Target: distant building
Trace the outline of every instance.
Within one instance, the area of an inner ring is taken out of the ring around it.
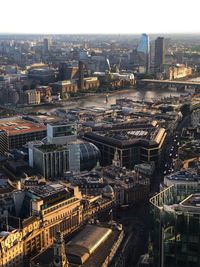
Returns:
[[[43,85],[46,85],[50,83],[55,81],[56,73],[55,75],[55,70],[47,67],[43,67],[41,68],[35,68],[29,69],[28,74],[29,79],[37,83],[37,82]]]
[[[83,83],[84,81],[84,85],[83,90],[96,89],[98,89],[100,85],[99,81],[97,77],[86,77],[88,78],[84,78]]]
[[[16,105],[19,101],[19,94],[16,89],[12,88],[5,88],[5,89],[0,91],[1,103],[4,104],[11,104]]]
[[[34,89],[35,90],[27,90],[23,92],[20,92],[20,103],[26,105],[35,105],[40,104],[41,99],[40,95],[40,91],[38,91]]]
[[[64,80],[62,81],[58,81],[54,83],[50,83],[51,88],[52,87],[54,95],[55,94],[60,93],[60,94],[62,98],[67,96],[70,93],[76,93],[78,91],[78,87],[76,81],[74,80]]]
[[[167,79],[172,80],[176,79],[187,78],[191,76],[192,74],[192,68],[188,67],[187,67],[183,64],[176,64],[176,65],[169,67],[166,71],[167,75]]]
[[[162,37],[158,37],[155,41],[155,62],[154,66],[155,68],[155,72],[162,72],[162,67],[165,62],[165,47],[164,38]]]
[[[50,48],[50,39],[49,38],[45,38],[43,42],[43,50],[45,54],[49,52]]]
[[[142,34],[139,44],[137,48],[138,59],[139,67],[143,67],[145,73],[149,73],[150,67],[150,49],[149,36],[146,34]]]
[[[70,65],[66,62],[63,62],[59,64],[59,78],[61,81],[66,80],[70,80],[77,79],[78,77],[78,67],[68,66]]]
[[[45,103],[49,103],[52,99],[52,88],[49,86],[37,86],[36,89],[36,91],[40,93],[40,98],[41,102]]]

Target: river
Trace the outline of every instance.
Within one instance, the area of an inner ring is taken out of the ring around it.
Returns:
[[[116,103],[116,99],[125,98],[131,99],[137,101],[150,101],[155,99],[167,97],[172,96],[178,96],[186,94],[189,94],[186,92],[178,92],[174,90],[154,89],[130,89],[128,90],[123,90],[110,93],[109,92],[108,99],[108,103],[106,103],[106,94],[99,94],[87,96],[81,98],[69,100],[64,103],[62,101],[62,107],[67,108],[73,108],[80,107],[84,108],[89,107],[94,107],[98,108],[105,107],[110,107],[111,105]],[[34,111],[41,112],[41,113],[55,111],[53,110],[57,109],[51,106],[41,106],[39,107],[34,107]]]

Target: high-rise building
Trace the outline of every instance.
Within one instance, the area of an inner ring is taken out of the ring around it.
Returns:
[[[48,53],[50,49],[50,39],[49,38],[45,38],[43,41],[43,45],[44,53]]]
[[[139,63],[139,67],[143,67],[145,73],[149,73],[150,65],[150,51],[149,36],[146,34],[142,34],[137,50]]]
[[[78,65],[79,71],[78,86],[79,89],[82,90],[84,89],[84,63],[81,61],[79,61],[79,67]]]
[[[165,47],[164,38],[162,37],[158,37],[155,41],[155,72],[161,72],[162,70],[162,66],[165,62]]]
[[[175,177],[170,177],[169,181],[173,184],[150,199],[151,207],[151,223],[152,221],[151,230],[151,248],[155,267],[196,267],[200,266],[200,255],[199,251],[200,245],[199,231],[200,227],[200,193],[199,182],[194,180],[192,176],[191,178],[186,177],[183,181],[183,175],[180,174]]]

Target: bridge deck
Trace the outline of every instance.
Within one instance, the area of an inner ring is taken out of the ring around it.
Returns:
[[[138,81],[139,82],[150,83],[165,84],[178,85],[193,86],[200,86],[200,82],[184,81],[165,80],[161,80],[147,79],[143,79]]]

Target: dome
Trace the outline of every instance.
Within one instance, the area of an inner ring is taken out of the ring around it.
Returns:
[[[113,198],[114,196],[114,192],[113,188],[109,185],[107,185],[103,188],[102,195],[104,196]]]
[[[89,170],[95,167],[97,163],[97,162],[100,158],[100,152],[98,148],[93,144],[89,142],[84,141],[80,143],[80,159],[81,171],[85,170]]]

